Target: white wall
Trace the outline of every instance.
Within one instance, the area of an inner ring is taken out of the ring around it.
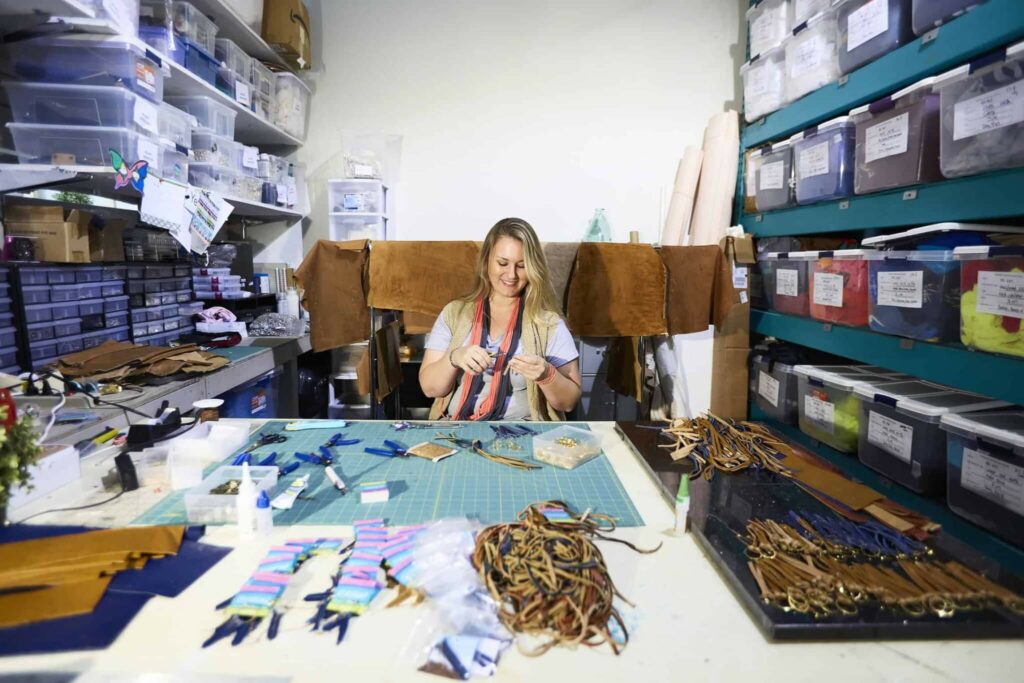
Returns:
[[[606,208],[617,242],[638,228],[643,241],[657,241],[677,161],[685,144],[700,144],[707,118],[735,103],[746,0],[558,0],[307,0],[314,24],[313,43],[320,55],[308,139],[297,155],[309,168],[313,215],[304,237],[305,248],[327,235],[326,205],[316,184],[341,173],[342,130],[378,131],[402,136],[402,158],[393,207],[400,239],[479,239],[495,221],[509,214],[526,218],[547,241],[578,240],[595,207]]]

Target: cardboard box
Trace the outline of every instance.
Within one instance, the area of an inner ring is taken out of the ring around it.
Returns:
[[[95,221],[89,226],[89,238],[90,254],[92,262],[123,262],[125,258],[123,239],[126,226],[124,221],[107,221],[101,225],[97,225]]]
[[[731,265],[738,255],[734,238],[728,237],[723,239],[721,245],[728,265],[719,272],[720,285],[733,301],[733,305],[720,326],[716,327],[713,345],[713,360],[710,411],[719,417],[742,420],[748,417],[748,361],[750,341],[750,307],[747,290],[734,288]]]
[[[264,0],[262,36],[285,61],[297,69],[310,69],[312,61],[308,10],[301,0]]]
[[[90,263],[89,224],[92,218],[91,214],[73,210],[65,216],[64,208],[59,206],[45,206],[15,205],[7,208],[5,228],[7,235],[27,237],[33,239],[36,260],[43,261],[74,263]]]

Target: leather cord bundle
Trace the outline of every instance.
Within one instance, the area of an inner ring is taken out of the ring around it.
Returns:
[[[761,469],[788,476],[790,471],[779,462],[782,458],[792,455],[790,447],[761,424],[719,418],[709,412],[699,418],[677,418],[663,432],[676,440],[673,444],[660,446],[672,450],[673,461],[689,457],[694,467],[691,477],[702,476],[707,480],[711,479],[715,471],[734,473],[750,468]]]
[[[457,437],[452,431],[446,434],[440,433],[435,434],[434,440],[447,442],[464,449],[471,451],[492,462],[517,469],[526,471],[540,469],[540,465],[530,463],[521,459],[491,453],[483,449],[482,441]]]
[[[621,616],[613,603],[615,596],[630,604],[616,589],[601,552],[594,543],[597,539],[620,542],[641,553],[655,552],[658,548],[642,551],[626,541],[605,536],[616,527],[611,517],[591,513],[575,516],[564,502],[550,501],[529,506],[518,515],[519,523],[492,525],[477,534],[473,562],[491,595],[499,605],[498,616],[509,631],[544,637],[545,641],[536,648],[523,653],[532,656],[540,655],[556,645],[584,645],[595,647],[607,642],[617,655],[628,642],[628,632]],[[622,634],[621,643],[612,635],[613,628]]]

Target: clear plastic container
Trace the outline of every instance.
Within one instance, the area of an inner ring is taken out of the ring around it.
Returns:
[[[855,125],[845,116],[822,123],[816,127],[795,135],[791,138],[794,158],[795,197],[798,204],[804,205],[848,197],[854,192]]]
[[[362,239],[383,240],[387,238],[385,221],[379,217],[367,216],[331,215],[330,219],[331,225],[331,239],[341,241]]]
[[[798,421],[799,385],[798,378],[792,365],[778,362],[771,363],[764,355],[756,355],[752,357],[751,374],[751,386],[752,400],[762,412],[781,423],[795,425]]]
[[[74,315],[79,315],[83,316],[92,315],[101,315],[103,312],[103,301],[100,299],[94,299],[92,300],[85,300],[78,302],[76,312],[69,315],[59,317],[70,317]],[[54,320],[59,319],[55,309]]]
[[[973,349],[1015,356],[1024,357],[1024,250],[1022,246],[973,246],[955,248],[954,255],[960,262],[960,318],[961,322],[960,337],[963,344]]]
[[[24,286],[21,288],[22,294],[22,302],[27,305],[32,304],[49,303],[51,299],[51,289],[49,285],[34,285],[32,286]],[[74,294],[77,299],[77,290]]]
[[[747,10],[746,16],[749,32],[748,46],[750,55],[761,55],[772,49],[781,45],[789,35],[792,28],[792,11],[789,0],[759,0]]]
[[[144,134],[155,135],[158,131],[158,106],[148,99],[122,87],[48,83],[8,82],[2,84],[10,99],[13,120],[18,123],[119,127],[131,129]]]
[[[120,282],[116,282],[112,283],[104,283],[101,287],[100,296],[105,298],[108,297],[116,297],[124,294],[124,284]]]
[[[77,289],[78,299],[90,299],[102,297],[102,285],[98,283],[84,283],[76,285]],[[68,300],[75,300],[73,299],[65,299]]]
[[[747,150],[744,157],[744,213],[757,213],[757,208],[756,203],[757,173],[762,160],[762,148]]]
[[[1006,49],[1003,58],[975,66],[966,65],[935,78],[935,87],[940,99],[940,167],[944,177],[959,177],[997,169],[1024,166],[1024,43],[1018,43]]]
[[[228,68],[232,70],[235,74],[244,75],[245,80],[248,82],[251,69],[251,59],[247,53],[233,41],[227,38],[216,38],[215,43],[215,56],[219,60]]]
[[[785,96],[788,101],[794,101],[809,93],[837,80],[841,76],[839,72],[834,12],[827,10],[794,27],[792,37],[785,43]]]
[[[104,329],[93,332],[86,333],[82,335],[83,347],[87,349],[98,346],[108,339],[119,341],[130,341],[129,331],[127,327],[112,329]]]
[[[91,35],[68,36],[39,38],[12,42],[7,44],[15,74],[22,80],[89,85],[121,85],[158,103],[163,100],[163,73],[159,64],[147,55],[147,51],[137,44],[122,37],[110,37]]]
[[[200,313],[204,310],[204,306],[202,302],[196,301],[179,304],[178,309],[178,314],[182,316],[191,316]]]
[[[911,0],[847,0],[837,6],[838,53],[840,72],[847,74],[909,42],[914,39],[911,23]]]
[[[174,267],[170,265],[148,264],[143,266],[142,275],[143,279],[161,279],[173,277],[174,273]]]
[[[791,0],[791,4],[793,9],[793,26],[795,27],[808,20],[814,16],[829,9],[833,0]]]
[[[0,372],[4,372],[8,374],[18,374],[14,372],[7,373],[6,368],[13,368],[17,366],[17,349],[0,349]]]
[[[881,375],[873,375],[853,366],[831,366],[797,365],[793,370],[798,378],[798,426],[803,433],[840,451],[848,453],[856,452],[859,433],[860,411],[860,397],[855,394],[855,390],[860,384],[870,381],[886,381]]]
[[[946,22],[951,19],[962,14],[967,10],[985,1],[986,0],[912,0],[912,28],[914,33],[919,36]]]
[[[22,266],[18,268],[20,280],[22,286],[31,285],[46,285],[49,281],[49,273],[50,269],[47,268]]]
[[[867,256],[869,267],[869,325],[874,331],[931,342],[949,342],[958,340],[960,317],[960,263],[954,259],[953,251],[939,250],[920,251],[889,251],[869,252]]]
[[[103,302],[103,311],[105,314],[110,313],[124,311],[128,310],[129,303],[128,300],[129,298],[126,294],[121,296],[106,297]]]
[[[173,3],[173,25],[174,31],[187,37],[211,56],[215,56],[216,38],[219,30],[215,23],[189,2],[177,0]]]
[[[30,346],[29,351],[29,355],[35,368],[43,367],[48,364],[48,360],[57,356],[57,346],[55,340],[48,341]]]
[[[744,115],[747,122],[752,122],[783,107],[788,101],[786,94],[786,76],[785,50],[780,46],[761,55],[756,56],[750,61],[740,67],[744,88]]]
[[[231,275],[231,269],[227,267],[216,267],[212,268],[206,267],[194,267],[191,272],[193,276],[216,276],[225,277]]]
[[[203,132],[209,132],[230,139],[234,139],[236,110],[231,107],[206,96],[191,96],[187,97],[167,97],[167,102],[180,109],[187,112],[195,117],[197,122],[196,130]]]
[[[1024,548],[1024,411],[1001,411],[997,412],[943,415],[939,426],[947,433],[947,504],[955,513],[1019,546]]]
[[[195,118],[187,112],[165,102],[160,105],[158,130],[160,138],[184,149],[191,149],[193,129],[196,124]]]
[[[123,281],[126,277],[126,266],[103,266],[103,281]]]
[[[61,356],[83,350],[83,343],[80,336],[75,336],[69,337],[55,339],[56,353]]]
[[[536,435],[532,439],[533,459],[565,469],[572,469],[596,457],[601,451],[601,441],[597,435],[589,431],[567,425]]]
[[[139,0],[84,0],[84,4],[93,10],[94,18],[105,22],[120,35],[133,37],[137,35],[140,15]]]
[[[850,114],[856,124],[856,149],[855,194],[862,194],[940,180],[942,176],[939,165],[939,96],[931,91],[934,78],[928,78],[879,101],[853,110]]]
[[[219,290],[242,289],[242,280],[240,276],[193,276],[193,285],[198,289],[210,290],[215,291]]]
[[[232,466],[221,466],[195,486],[186,492],[184,498],[187,518],[190,523],[206,524],[217,523],[229,523],[237,521],[237,495],[211,493],[214,489],[230,481],[241,481],[243,468]],[[249,470],[257,495],[261,491],[265,491],[271,496],[277,482],[278,468],[270,466],[264,467],[250,465]]]
[[[260,97],[272,102],[275,96],[276,90],[276,81],[275,74],[257,58],[251,58],[249,66],[249,80],[253,87],[253,93],[254,97]]]
[[[5,348],[15,346],[17,331],[12,327],[0,329],[0,346]]]
[[[197,132],[192,135],[192,150],[196,163],[217,165],[238,172],[242,172],[242,163],[243,145],[228,138],[209,133]]]
[[[811,260],[809,276],[810,316],[816,320],[853,327],[868,327],[869,288],[868,283],[868,262],[866,258],[870,250],[850,249],[833,251],[805,252]]]
[[[207,290],[196,290],[195,295],[197,299],[206,300],[229,299],[242,299],[251,297],[253,295],[246,291],[223,291],[219,292]]]
[[[181,156],[173,150],[162,148],[155,139],[124,128],[23,124],[9,123],[9,127],[21,163],[32,163],[114,167],[109,153],[111,149],[119,151],[128,164],[142,159],[147,161],[151,172],[162,177],[176,177],[178,173],[173,163]]]
[[[78,283],[97,283],[103,280],[102,266],[78,266],[74,268],[75,280]]]
[[[231,169],[212,164],[191,163],[189,171],[189,183],[198,187],[218,192],[225,195],[235,196],[237,192],[237,187],[240,181],[240,174]]]
[[[308,125],[311,91],[307,85],[297,76],[291,73],[277,73],[276,77],[273,121],[279,127],[286,132],[301,140],[305,139]]]
[[[53,322],[53,337],[66,337],[80,334],[81,330],[81,319],[77,318],[72,318]]]
[[[762,259],[766,294],[770,308],[781,313],[805,317],[809,316],[809,298],[808,275],[810,258],[817,252],[768,252]]]
[[[26,334],[28,342],[32,343],[49,340],[55,338],[54,325],[52,321],[42,321],[38,322],[30,322],[26,324]]]
[[[786,140],[772,145],[770,151],[762,152],[762,160],[757,174],[758,180],[756,195],[756,203],[758,211],[766,211],[793,206],[795,202],[792,179],[793,151],[790,142]]]
[[[46,270],[48,278],[47,281],[51,284],[69,284],[77,282],[76,272],[74,268],[59,267]]]

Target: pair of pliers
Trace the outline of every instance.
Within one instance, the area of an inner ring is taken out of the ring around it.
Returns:
[[[515,438],[531,435],[536,435],[535,431],[527,427],[510,423],[499,425],[490,425],[491,428],[498,437]]]
[[[337,433],[331,437],[331,438],[325,445],[326,448],[334,448],[336,447],[354,445],[360,443],[362,439],[345,439],[342,433]]]
[[[246,463],[252,464],[252,454],[249,452],[244,452],[239,455],[231,462],[231,466],[241,466]]]
[[[388,457],[408,457],[407,447],[398,442],[390,440],[384,440],[384,448],[368,447],[364,448],[364,452],[370,454]]]
[[[321,446],[321,454],[295,452],[294,457],[301,461],[317,465],[329,465],[333,463],[333,456]]]
[[[294,471],[300,467],[301,463],[299,462],[293,462],[286,466],[278,466],[278,476],[282,477]],[[273,466],[276,464],[277,452],[272,452],[271,454],[259,462],[259,466]]]

